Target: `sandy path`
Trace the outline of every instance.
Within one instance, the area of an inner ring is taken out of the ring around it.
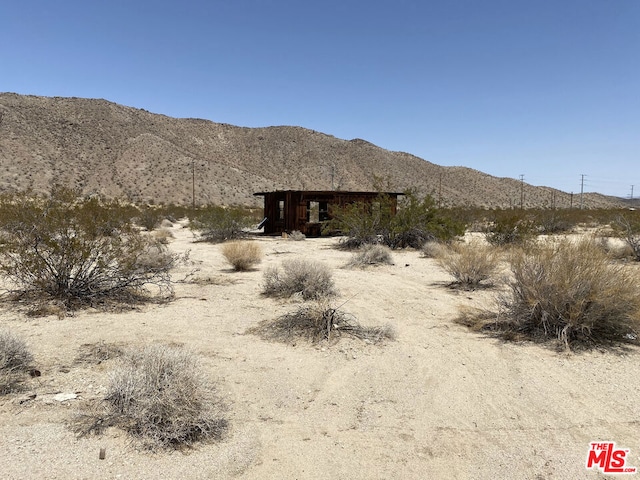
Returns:
[[[341,269],[351,255],[332,248],[334,239],[311,239],[300,243],[271,237],[258,239],[267,257],[256,271],[237,273],[229,271],[216,244],[194,243],[190,232],[175,225],[171,249],[190,252],[191,264],[181,267],[175,276],[178,280],[197,268],[196,277],[210,277],[214,284],[177,283],[175,301],[165,305],[151,305],[128,313],[82,312],[72,317],[31,319],[12,312],[2,312],[0,323],[26,338],[44,375],[28,383],[26,392],[0,398],[0,479],[190,478],[297,479],[396,479],[599,478],[584,468],[590,440],[611,440],[630,450],[630,465],[640,466],[640,370],[637,350],[624,354],[591,352],[577,355],[559,354],[542,346],[507,344],[472,333],[452,321],[459,305],[488,305],[493,294],[488,291],[459,293],[442,287],[450,278],[432,262],[413,251],[394,253],[395,265],[363,270]],[[77,392],[82,399],[98,398],[104,391],[111,359],[98,365],[74,362],[83,345],[102,341],[137,346],[152,342],[181,343],[201,354],[229,407],[230,433],[224,441],[182,453],[141,453],[120,431],[112,430],[102,437],[78,439],[63,425],[78,407],[78,401],[56,402],[51,397],[58,392]],[[332,266],[340,297],[335,301],[368,326],[390,322],[397,330],[398,340],[379,347],[348,339],[333,345],[286,345],[266,342],[246,332],[249,327],[297,307],[295,303],[267,299],[260,295],[263,269],[295,256],[320,260]],[[100,447],[107,447],[107,460],[97,459]],[[37,393],[37,398],[21,403],[30,393]]]

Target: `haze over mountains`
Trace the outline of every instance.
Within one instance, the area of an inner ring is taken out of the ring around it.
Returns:
[[[28,96],[0,92],[0,191],[32,189],[37,192],[47,192],[55,183],[80,188],[85,194],[98,193],[107,197],[128,199],[135,202],[192,204],[195,189],[195,204],[260,205],[261,200],[253,193],[277,189],[342,190],[373,190],[377,178],[384,178],[389,190],[402,191],[408,188],[431,194],[444,205],[473,205],[489,207],[519,206],[522,198],[525,207],[566,207],[579,205],[580,197],[546,187],[535,187],[511,178],[497,178],[466,167],[442,167],[407,153],[387,151],[361,139],[345,140],[304,128],[287,126],[259,128],[247,128],[198,119],[178,119],[97,99]],[[584,207],[604,207],[625,205],[622,199],[595,194],[584,194]]]

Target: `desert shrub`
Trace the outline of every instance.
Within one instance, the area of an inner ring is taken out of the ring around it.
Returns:
[[[0,394],[5,394],[15,390],[31,365],[33,358],[25,342],[21,338],[10,332],[5,330],[0,330]]]
[[[454,284],[467,289],[474,289],[483,286],[486,281],[491,279],[498,269],[499,265],[499,259],[495,252],[495,248],[481,244],[477,241],[464,244],[453,244],[447,249],[443,249],[436,259],[439,265],[451,275],[455,278]]]
[[[173,233],[169,230],[165,228],[161,228],[159,229],[154,231],[153,234],[153,238],[160,243],[164,245],[168,245],[171,239],[175,238],[174,237]]]
[[[436,258],[442,255],[446,249],[446,245],[436,241],[428,241],[421,247],[421,253],[424,258]]]
[[[547,235],[567,232],[573,229],[577,222],[577,217],[573,215],[571,210],[542,209],[534,212],[533,223],[534,221],[538,233]]]
[[[80,413],[73,423],[74,430],[81,435],[102,433],[107,427],[115,426],[123,429],[150,448],[178,448],[191,445],[199,441],[219,439],[227,429],[228,423],[222,416],[222,405],[215,393],[215,387],[207,378],[196,355],[184,349],[159,345],[153,345],[137,351],[129,351],[122,356],[118,365],[111,373],[106,395],[99,408]]]
[[[594,239],[596,243],[608,257],[616,260],[633,259],[634,255],[633,249],[623,239],[617,238],[611,238],[607,236],[599,236]]]
[[[301,295],[304,300],[315,299],[335,295],[334,281],[329,267],[321,263],[299,259],[291,259],[282,262],[281,268],[271,267],[266,270],[264,276],[263,293],[268,296],[279,297],[289,297],[296,294]]]
[[[308,339],[313,342],[324,340],[332,340],[341,336],[346,335],[362,339],[376,344],[386,339],[395,339],[395,330],[389,325],[377,327],[365,327],[360,324],[355,317],[337,308],[332,307],[325,299],[311,304],[303,305],[293,312],[283,315],[272,321],[266,321],[250,331],[270,340],[286,342],[294,341],[298,338]]]
[[[243,209],[231,207],[210,206],[196,211],[192,215],[190,224],[191,228],[200,232],[202,237],[205,241],[218,242],[243,238],[249,234],[247,230],[255,224],[254,218],[251,213]]]
[[[151,231],[158,227],[163,219],[163,217],[159,211],[153,207],[149,206],[145,206],[140,209],[140,213],[136,219],[136,223],[148,231]]]
[[[332,219],[327,226],[329,230],[342,232],[347,238],[340,244],[347,248],[358,248],[363,245],[381,243],[393,249],[409,247],[420,248],[425,242],[436,239],[446,241],[463,234],[465,229],[463,224],[447,216],[446,211],[437,208],[433,199],[429,196],[420,199],[415,192],[408,191],[399,202],[394,214],[393,199],[388,195],[381,193],[376,201],[371,203],[364,203],[358,202],[335,209],[332,213]]]
[[[94,216],[87,215],[83,201],[72,197],[68,191],[55,191],[50,198],[31,198],[22,196],[2,204],[2,242],[0,246],[0,275],[11,283],[14,293],[40,299],[48,299],[62,302],[67,309],[113,301],[131,301],[147,298],[148,286],[156,286],[162,295],[171,294],[172,286],[169,271],[177,259],[175,255],[163,254],[159,262],[157,252],[165,252],[164,247],[150,238],[143,236],[129,223],[120,223],[117,227],[117,234],[106,234]],[[155,258],[154,262],[147,261],[150,256]]]
[[[629,214],[623,215],[619,215],[613,225],[616,230],[624,240],[631,250],[635,260],[640,261],[640,216],[634,211],[632,216],[631,211]]]
[[[306,235],[300,232],[301,231],[293,230],[288,236],[289,239],[295,241],[301,241],[306,240]]]
[[[259,244],[248,241],[236,241],[234,242],[225,243],[222,247],[222,254],[230,265],[237,271],[247,271],[257,264],[262,261],[262,251]]]
[[[575,243],[566,240],[514,254],[512,261],[513,279],[510,283],[510,294],[502,298],[500,320],[504,329],[543,339],[557,338],[566,346],[577,344],[602,344],[614,341],[622,342],[636,339],[640,325],[640,294],[637,277],[623,265],[612,264],[602,250],[592,240],[586,239]]]
[[[361,268],[372,265],[392,265],[393,261],[390,249],[383,245],[374,245],[368,244],[362,246],[358,252],[354,252],[350,260],[347,265],[349,267],[359,267]]]
[[[492,221],[487,228],[485,233],[485,237],[488,242],[494,246],[519,245],[526,243],[535,238],[537,231],[535,221],[527,216],[522,211],[504,211],[502,212],[496,212]]]

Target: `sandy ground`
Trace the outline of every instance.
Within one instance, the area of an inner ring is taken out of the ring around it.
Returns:
[[[175,225],[170,248],[179,252],[190,250],[191,264],[180,267],[173,277],[179,280],[195,269],[197,278],[210,277],[210,284],[177,283],[175,301],[164,305],[150,305],[122,314],[88,311],[61,319],[55,316],[32,318],[7,310],[0,315],[0,324],[25,337],[43,376],[28,381],[25,392],[0,397],[0,479],[348,479],[563,479],[602,478],[602,474],[584,468],[590,441],[612,441],[629,450],[628,464],[640,467],[640,357],[636,348],[624,353],[600,352],[565,354],[539,345],[506,343],[470,332],[452,321],[461,305],[490,306],[493,291],[460,292],[443,287],[451,278],[430,259],[421,258],[417,251],[393,252],[395,265],[359,270],[342,269],[352,254],[332,248],[336,239],[309,239],[300,243],[279,238],[257,238],[266,256],[257,270],[238,274],[228,269],[217,245],[193,242],[192,232]],[[101,397],[115,359],[97,363],[77,361],[86,345],[100,342],[137,346],[153,343],[179,343],[199,353],[228,405],[229,433],[222,442],[202,445],[188,452],[150,453],[141,449],[121,431],[111,429],[101,437],[77,438],[66,425],[82,401]],[[269,299],[260,295],[264,268],[296,256],[321,260],[332,267],[340,295],[336,302],[366,325],[393,324],[398,340],[378,346],[347,338],[330,345],[270,343],[246,331],[261,321],[295,309],[295,302]],[[58,393],[77,393],[78,399],[60,402],[53,398]],[[99,449],[106,448],[106,459],[99,460]]]

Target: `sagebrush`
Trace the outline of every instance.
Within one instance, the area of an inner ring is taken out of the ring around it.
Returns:
[[[264,275],[263,292],[266,296],[281,297],[289,297],[296,294],[301,295],[304,300],[317,299],[337,294],[336,293],[333,276],[329,267],[322,263],[300,259],[283,260],[281,267],[271,267],[266,270]]]

